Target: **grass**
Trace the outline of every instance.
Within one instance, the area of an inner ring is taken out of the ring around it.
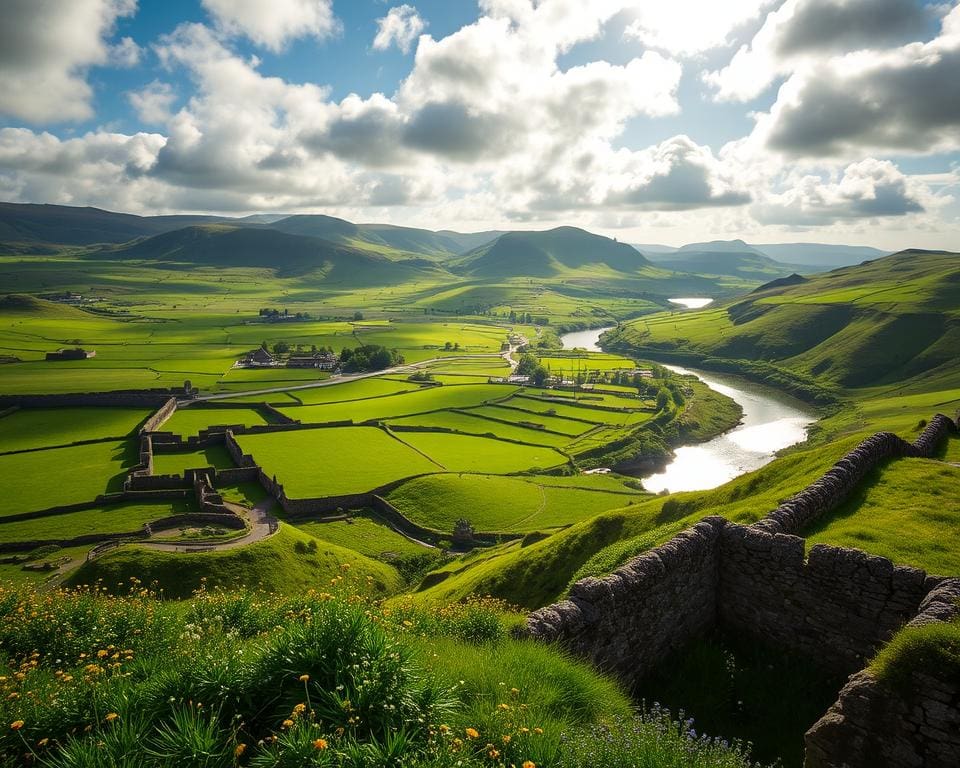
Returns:
[[[0,456],[0,485],[9,500],[5,509],[7,514],[39,510],[55,506],[94,500],[100,494],[121,490],[125,472],[137,463],[138,457],[133,441],[120,442],[108,442]]]
[[[545,429],[567,435],[572,438],[580,435],[593,428],[591,424],[539,413],[535,413],[499,406],[484,406],[470,411],[476,415],[499,419],[520,424],[527,423],[541,425]]]
[[[259,482],[253,481],[239,483],[235,485],[218,485],[217,489],[221,494],[225,501],[236,503],[249,508],[253,507],[268,497],[268,495]]]
[[[225,446],[217,444],[209,446],[201,450],[193,452],[163,453],[154,453],[153,460],[153,475],[182,475],[186,469],[199,469],[209,467],[213,467],[217,469],[227,469],[235,466],[233,459]]]
[[[388,425],[436,427],[444,428],[475,435],[489,435],[532,444],[561,448],[571,442],[567,436],[554,434],[545,431],[483,418],[477,409],[462,411],[444,411],[401,418],[389,421]]]
[[[900,459],[889,463],[871,473],[847,502],[834,512],[817,522],[805,534],[810,544],[821,543],[867,550],[871,553],[889,558],[895,563],[914,566],[935,574],[960,574],[960,552],[954,544],[960,534],[960,469],[934,460],[914,459]]]
[[[279,409],[285,414],[304,423],[319,423],[351,420],[356,423],[373,420],[393,418],[449,408],[464,408],[507,397],[518,389],[504,385],[484,385],[445,386],[428,388],[389,396],[346,402]]]
[[[396,479],[441,470],[440,466],[377,427],[337,427],[255,435],[240,435],[237,439],[244,452],[252,454],[268,475],[277,477],[290,498],[311,498],[367,492]]]
[[[151,414],[148,410],[104,407],[91,408],[21,409],[0,419],[0,452],[10,452],[42,447],[67,445],[74,442],[107,438],[123,438],[129,436]]]
[[[634,718],[628,699],[610,681],[553,648],[508,638],[501,607],[489,601],[435,611],[386,609],[342,593],[284,598],[246,591],[202,591],[180,605],[162,602],[134,581],[130,595],[114,599],[96,590],[47,592],[0,590],[0,643],[7,650],[0,689],[0,719],[19,726],[0,731],[0,754],[17,755],[26,747],[52,768],[80,765],[135,765],[153,768],[177,763],[218,768],[236,764],[238,757],[254,766],[337,766],[403,765],[412,768],[439,768],[455,764],[470,768],[493,764],[587,768],[602,753],[604,765],[661,768],[750,768],[745,753],[713,741],[689,740],[689,729],[662,714]]]
[[[939,622],[907,627],[899,631],[893,638],[871,661],[868,668],[877,678],[886,683],[901,694],[909,696],[915,692],[918,686],[923,690],[923,685],[913,675],[929,675],[956,684],[960,679],[960,618],[947,622]]]
[[[101,506],[93,509],[60,514],[28,520],[5,522],[0,517],[0,543],[36,540],[68,540],[82,535],[135,532],[141,530],[144,524],[165,517],[196,511],[195,504],[188,500],[175,500],[156,504],[125,503]]]
[[[238,425],[250,426],[268,424],[268,420],[261,412],[253,408],[227,408],[189,407],[179,409],[160,427],[160,431],[170,432],[184,436],[197,435],[201,430],[211,426]]]
[[[370,513],[361,512],[352,514],[347,520],[326,522],[318,521],[297,521],[296,527],[319,540],[357,551],[365,556],[389,560],[396,557],[423,554],[431,549],[416,543],[389,528],[375,516]]]
[[[341,402],[345,402],[353,400],[391,395],[409,391],[414,391],[420,388],[418,384],[384,377],[374,377],[327,386],[295,391],[295,396],[306,405]]]
[[[557,467],[567,463],[569,458],[551,448],[511,443],[487,438],[455,434],[403,432],[398,434],[399,438],[450,472],[484,472],[500,474]]]
[[[344,574],[342,566],[347,565],[353,588],[373,595],[384,595],[397,591],[401,585],[399,577],[391,567],[348,549],[318,540],[282,522],[278,534],[244,547],[203,553],[172,553],[149,550],[135,545],[126,546],[84,564],[68,578],[70,585],[91,584],[101,580],[110,590],[134,577],[146,584],[155,584],[167,597],[184,598],[203,585],[235,588],[243,586],[286,595],[300,594],[310,589],[321,590],[330,586],[330,580]]]
[[[441,474],[415,479],[403,484],[388,495],[388,500],[414,522],[436,530],[451,531],[458,518],[467,518],[478,531],[528,532],[569,525],[607,510],[627,505],[632,500],[625,487],[621,486],[624,494],[570,487],[558,487],[548,484],[555,478],[545,477],[533,479],[464,474]]]

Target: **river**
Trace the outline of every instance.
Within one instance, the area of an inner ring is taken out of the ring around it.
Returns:
[[[662,472],[641,477],[644,488],[651,492],[705,490],[717,487],[742,474],[756,470],[773,460],[776,451],[807,440],[806,428],[817,419],[816,414],[807,406],[768,386],[753,383],[739,377],[666,365],[668,369],[681,374],[694,374],[709,387],[733,399],[743,410],[743,418],[738,426],[704,443],[675,448],[675,457]],[[578,347],[593,351],[602,351],[598,344],[599,336],[610,328],[602,328],[566,334],[560,338],[564,348]]]

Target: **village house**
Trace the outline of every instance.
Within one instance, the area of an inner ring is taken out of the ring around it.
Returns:
[[[306,354],[294,354],[289,357],[286,364],[288,368],[311,368],[328,371],[333,370],[339,365],[339,358],[334,354],[327,352],[317,352]]]
[[[46,353],[46,360],[51,361],[82,360],[92,358],[96,356],[96,350],[88,350],[78,347],[76,348],[62,348],[54,352]]]
[[[242,363],[247,366],[259,367],[260,366],[272,366],[277,364],[276,358],[266,349],[261,347],[249,353],[244,357]]]

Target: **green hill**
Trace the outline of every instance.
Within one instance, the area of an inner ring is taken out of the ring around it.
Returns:
[[[258,267],[274,269],[279,275],[297,275],[314,273],[328,282],[357,285],[397,283],[416,278],[422,274],[424,267],[422,260],[414,263],[391,260],[384,256],[331,242],[320,238],[289,234],[272,229],[244,227],[227,224],[188,227],[119,246],[92,251],[90,257],[126,260],[144,260],[235,267]]]
[[[551,230],[538,232],[512,232],[502,235],[493,242],[476,249],[451,263],[451,268],[474,277],[491,278],[522,277],[551,277],[586,269],[598,269],[626,273],[635,273],[643,267],[650,266],[650,262],[631,246],[572,227],[560,227]]]
[[[749,280],[763,280],[788,275],[798,268],[778,262],[746,246],[746,250],[703,251],[682,249],[674,253],[647,255],[650,261],[672,270],[697,274],[733,276]],[[814,271],[807,268],[799,267],[805,271]]]
[[[0,243],[60,244],[65,245],[87,245],[97,243],[121,243],[136,238],[153,235],[197,224],[221,221],[222,217],[208,216],[158,216],[146,217],[112,212],[90,207],[81,208],[68,206],[7,203],[3,202],[0,206]]]
[[[910,250],[860,265],[812,276],[802,283],[787,285],[776,283],[742,298],[683,315],[657,315],[626,323],[607,343],[675,359],[717,358],[767,362],[822,382],[846,388],[899,384],[920,392],[960,384],[960,370],[955,349],[960,338],[960,261],[957,254]]]

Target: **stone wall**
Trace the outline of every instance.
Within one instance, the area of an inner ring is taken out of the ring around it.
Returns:
[[[869,766],[873,768],[956,768],[960,763],[960,680],[915,670],[895,686],[878,679],[867,669],[851,676],[836,701],[827,712],[805,735],[806,768],[839,768],[843,766]],[[960,615],[960,578],[943,581],[930,591],[912,625],[949,620]]]
[[[663,545],[633,559],[613,573],[601,578],[584,578],[571,588],[568,599],[534,612],[528,617],[527,627],[534,638],[547,642],[559,642],[577,655],[590,659],[598,668],[613,672],[631,684],[649,673],[668,656],[714,624],[716,619],[720,535],[727,522],[721,518],[707,518]]]
[[[145,422],[141,428],[141,433],[145,433],[159,431],[160,427],[173,415],[177,408],[177,399],[172,397],[162,406]]]
[[[0,409],[16,405],[25,408],[90,407],[132,407],[159,408],[166,404],[171,397],[184,396],[183,388],[159,388],[143,390],[124,390],[96,393],[0,395]]]

